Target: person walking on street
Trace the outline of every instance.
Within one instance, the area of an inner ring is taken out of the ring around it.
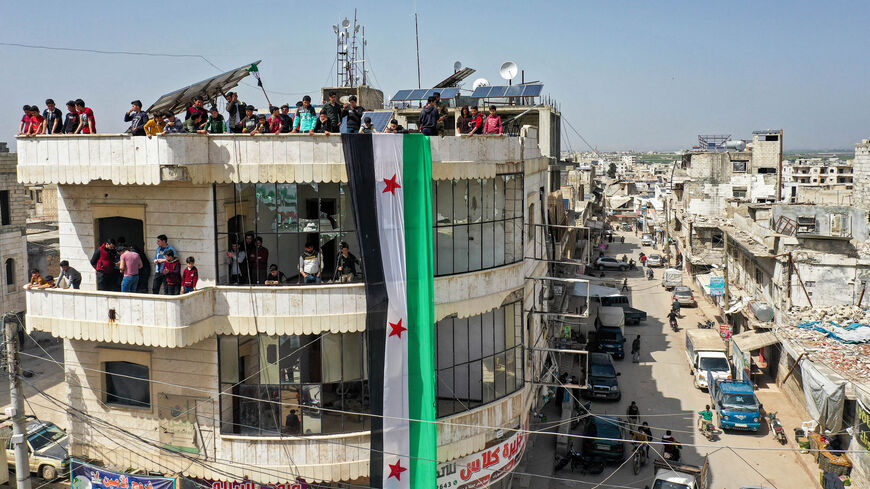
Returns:
[[[639,363],[640,355],[640,335],[637,335],[635,339],[633,340],[631,349],[632,359],[633,363]]]
[[[629,288],[627,282],[627,278],[624,278],[622,285],[621,292],[625,292],[629,291]]]
[[[639,408],[634,400],[632,401],[627,409],[626,413],[628,418],[630,431],[634,431],[636,426],[639,424]]]

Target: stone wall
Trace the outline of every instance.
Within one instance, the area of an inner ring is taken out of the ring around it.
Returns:
[[[17,183],[16,174],[16,167],[17,157],[15,153],[0,153],[0,191],[8,191],[8,200],[9,223],[5,225],[0,224],[0,313],[11,312],[22,312],[25,308],[25,299],[22,286],[29,281],[27,266],[28,261],[25,229],[27,213],[27,200],[25,187]]]
[[[861,143],[856,145],[853,166],[853,201],[855,205],[866,210],[870,210],[870,139],[864,139]]]

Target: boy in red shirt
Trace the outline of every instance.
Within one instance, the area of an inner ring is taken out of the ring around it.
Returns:
[[[81,99],[77,99],[75,103],[79,116],[79,125],[75,132],[77,134],[92,134],[96,133],[94,115],[93,110],[85,106],[85,102]]]
[[[165,277],[165,295],[179,295],[181,284],[181,273],[180,261],[175,256],[174,252],[169,248],[164,255],[166,260],[163,264],[163,273]]]
[[[182,274],[182,282],[183,292],[185,293],[194,292],[198,280],[198,270],[195,266],[195,257],[189,256],[186,261],[187,265]]]
[[[29,125],[27,129],[27,135],[38,135],[43,134],[44,128],[44,117],[41,116],[39,110],[37,106],[33,105],[34,106],[30,106],[30,110]]]

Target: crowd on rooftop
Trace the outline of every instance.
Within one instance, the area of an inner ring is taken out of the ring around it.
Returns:
[[[124,114],[123,121],[131,123],[126,132],[132,135],[152,137],[180,133],[217,134],[229,133],[248,134],[269,134],[292,133],[327,135],[342,132],[342,123],[347,133],[378,133],[370,117],[364,115],[366,110],[357,103],[357,96],[351,95],[345,104],[338,103],[336,92],[331,91],[318,112],[312,104],[311,96],[307,95],[293,107],[288,104],[269,107],[269,114],[257,113],[256,107],[240,102],[236,92],[229,92],[226,96],[226,118],[215,104],[206,110],[203,96],[196,96],[184,112],[184,122],[171,111],[146,113],[140,100],[132,100],[130,109]],[[97,134],[94,111],[81,99],[67,101],[66,115],[57,107],[53,99],[46,99],[46,108],[41,112],[37,105],[24,105],[18,134],[26,136],[58,134]],[[456,121],[456,134],[467,135],[483,134],[490,135],[503,134],[503,126],[495,106],[490,107],[488,116],[484,116],[476,106],[463,105]],[[449,114],[447,105],[441,101],[440,94],[434,93],[420,112],[418,124],[419,131],[426,135],[445,135],[445,121]],[[388,133],[401,133],[408,132],[393,118],[383,132]]]

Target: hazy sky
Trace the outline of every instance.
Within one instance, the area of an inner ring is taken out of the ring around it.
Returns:
[[[443,0],[418,4],[423,87],[429,87],[451,73],[454,60],[478,70],[466,85],[479,76],[499,83],[498,67],[504,60],[514,60],[530,80],[542,80],[546,92],[560,103],[563,117],[600,150],[672,150],[690,147],[701,133],[727,133],[749,139],[752,129],[783,128],[785,149],[854,148],[855,143],[870,136],[870,41],[867,22],[870,6],[865,2],[813,1],[728,2],[668,1],[535,2],[506,0],[489,2]],[[316,96],[321,85],[334,83],[335,38],[331,25],[353,14],[354,2],[163,1],[140,2],[114,1],[60,2],[0,2],[0,41],[77,48],[202,55],[226,71],[259,58],[265,88],[290,94],[270,94],[271,102],[297,102],[305,92]],[[83,98],[95,112],[98,132],[122,132],[122,118],[132,99],[139,98],[148,106],[161,95],[219,72],[200,59],[93,54],[0,46],[0,57],[6,67],[0,75],[0,90],[7,94],[0,102],[0,140],[13,141],[24,104],[36,104],[43,110],[47,96],[62,105],[69,99]],[[391,98],[397,89],[416,87],[413,2],[368,1],[357,4],[359,18],[366,27],[371,83]],[[587,149],[578,137],[564,124],[563,149]],[[241,86],[241,99],[264,107],[263,95],[255,88]]]

